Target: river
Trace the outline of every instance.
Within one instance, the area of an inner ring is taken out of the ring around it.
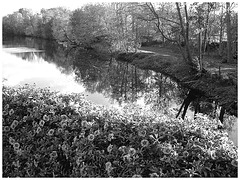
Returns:
[[[188,90],[182,87],[168,77],[150,70],[142,70],[137,68],[126,62],[119,62],[112,58],[103,60],[92,54],[84,50],[68,49],[51,41],[29,38],[18,38],[5,38],[3,42],[2,59],[3,78],[6,78],[5,85],[15,86],[27,84],[36,84],[37,87],[46,87],[64,93],[83,93],[87,99],[97,104],[120,109],[127,104],[131,104],[145,108],[150,108],[164,112],[168,111],[177,112]],[[230,138],[237,144],[237,128],[233,128],[229,134]],[[193,118],[193,112],[191,106],[186,115]]]

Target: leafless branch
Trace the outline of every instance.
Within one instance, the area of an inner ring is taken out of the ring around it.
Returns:
[[[184,7],[186,19],[186,39],[188,42],[189,38],[189,20],[187,11],[187,7],[186,3],[184,3]]]
[[[158,30],[164,38],[171,42],[176,42],[176,40],[174,40],[166,36],[163,31],[160,27],[161,26],[161,22],[159,16],[156,12],[152,4],[153,3],[146,3],[146,5],[152,13],[156,19],[158,21],[156,22],[155,23],[155,24]]]
[[[153,21],[158,19],[156,17],[150,18],[146,18],[142,16],[139,16],[136,18],[141,20],[148,21]]]
[[[78,43],[74,41],[69,38],[65,29],[63,28],[61,29],[64,31],[64,35],[69,42],[73,45],[74,45],[78,46],[79,44]]]
[[[165,20],[166,21],[171,22],[175,24],[180,25],[179,23],[173,20],[160,16],[159,17],[159,13],[158,15],[154,8],[152,4],[152,3],[147,4],[149,3],[146,3],[146,4],[149,9],[154,15],[156,18]]]

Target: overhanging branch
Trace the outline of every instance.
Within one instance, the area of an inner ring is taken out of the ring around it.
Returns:
[[[75,41],[71,40],[68,36],[66,31],[63,27],[62,30],[64,31],[64,35],[69,42],[73,45],[78,46],[79,44]]]
[[[179,23],[173,20],[160,16],[159,17],[159,13],[158,15],[154,8],[152,4],[152,3],[147,4],[149,3],[146,3],[146,4],[149,9],[154,15],[157,19],[162,19],[166,21],[171,22],[175,24],[180,25]]]
[[[156,12],[152,4],[153,3],[146,3],[146,5],[152,13],[153,14],[155,18],[154,19],[158,21],[155,23],[155,24],[158,30],[162,36],[166,39],[171,42],[177,42],[177,41],[170,38],[165,35],[163,31],[160,27],[161,24],[159,16]]]
[[[166,39],[171,42],[177,42],[177,40],[174,40],[166,36],[163,32],[163,29],[162,31],[157,23],[155,23],[155,24],[158,29],[158,30],[162,36]]]

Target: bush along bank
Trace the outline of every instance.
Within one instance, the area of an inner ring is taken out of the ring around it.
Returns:
[[[220,106],[224,106],[227,112],[233,115],[237,116],[237,82],[235,77],[237,73],[232,73],[235,75],[232,75],[231,71],[223,73],[219,76],[214,72],[210,69],[206,68],[206,72],[200,75],[193,72],[191,68],[181,57],[170,55],[166,55],[155,53],[150,53],[139,52],[135,53],[120,53],[116,56],[116,60],[128,62],[137,67],[141,69],[152,70],[156,72],[159,72],[171,78],[175,81],[184,86],[190,89],[195,89],[201,91],[204,95],[206,97],[212,101],[216,101]]]
[[[229,139],[227,133],[223,131],[216,130],[217,122],[206,116],[200,115],[195,119],[187,119],[183,120],[174,118],[170,113],[166,115],[156,113],[129,105],[120,110],[113,109],[95,105],[88,101],[80,94],[61,94],[45,89],[39,89],[33,86],[26,85],[21,87],[11,88],[6,86],[2,87],[3,107],[2,127],[3,167],[3,177],[237,177],[238,160],[237,162],[237,148]]]

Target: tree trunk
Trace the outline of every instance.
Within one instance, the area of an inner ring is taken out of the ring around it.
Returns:
[[[201,112],[200,106],[200,102],[199,98],[197,98],[194,105],[194,111],[195,109],[194,114],[194,119],[196,116],[196,114]]]
[[[198,37],[199,35],[199,41],[198,39],[199,43],[198,41],[199,45],[199,56],[198,58],[200,69],[201,72],[203,68],[202,59],[202,33],[200,30]]]
[[[195,99],[200,97],[200,96],[196,90],[193,90],[191,89],[188,94],[186,99],[184,101],[179,110],[177,116],[176,114],[176,119],[180,114],[181,113],[183,106],[184,108],[181,118],[182,117],[183,120],[185,116],[188,108],[191,102],[195,100]]]
[[[204,35],[202,47],[203,55],[205,52],[205,51],[207,43],[207,38],[209,27],[209,16],[211,9],[209,3],[208,4],[208,10],[206,20],[206,28],[204,32]]]
[[[159,86],[159,100],[161,96],[162,98],[162,85],[163,87],[162,78],[163,80],[162,76],[163,77],[161,73],[160,79],[158,84]]]
[[[231,16],[230,12],[231,14],[230,9],[230,3],[228,2],[226,2],[226,13],[227,29],[227,61],[228,63],[232,63],[233,62],[232,49],[231,45],[232,41],[231,28],[231,20],[230,16]]]
[[[219,55],[221,58],[223,54],[222,51],[223,53],[223,48],[222,39],[224,27],[223,22],[223,4],[221,10],[220,23],[220,27],[219,42]]]
[[[184,119],[187,111],[188,107],[192,101],[192,99],[186,99],[184,109],[181,117],[183,118],[181,119]]]
[[[126,74],[124,82],[124,88],[125,100],[127,100],[127,93],[128,79],[128,68],[129,66],[127,62],[126,67]]]
[[[186,28],[184,27],[184,23],[182,17],[179,5],[180,4],[176,2],[176,5],[178,13],[181,29],[183,38],[184,38],[185,47],[187,59],[188,64],[192,66],[194,66],[194,65],[190,49],[189,42],[189,21],[188,16],[186,3],[185,2],[184,8],[186,20]]]
[[[220,121],[223,125],[223,119],[225,112],[225,108],[223,107],[221,107],[219,118]]]

